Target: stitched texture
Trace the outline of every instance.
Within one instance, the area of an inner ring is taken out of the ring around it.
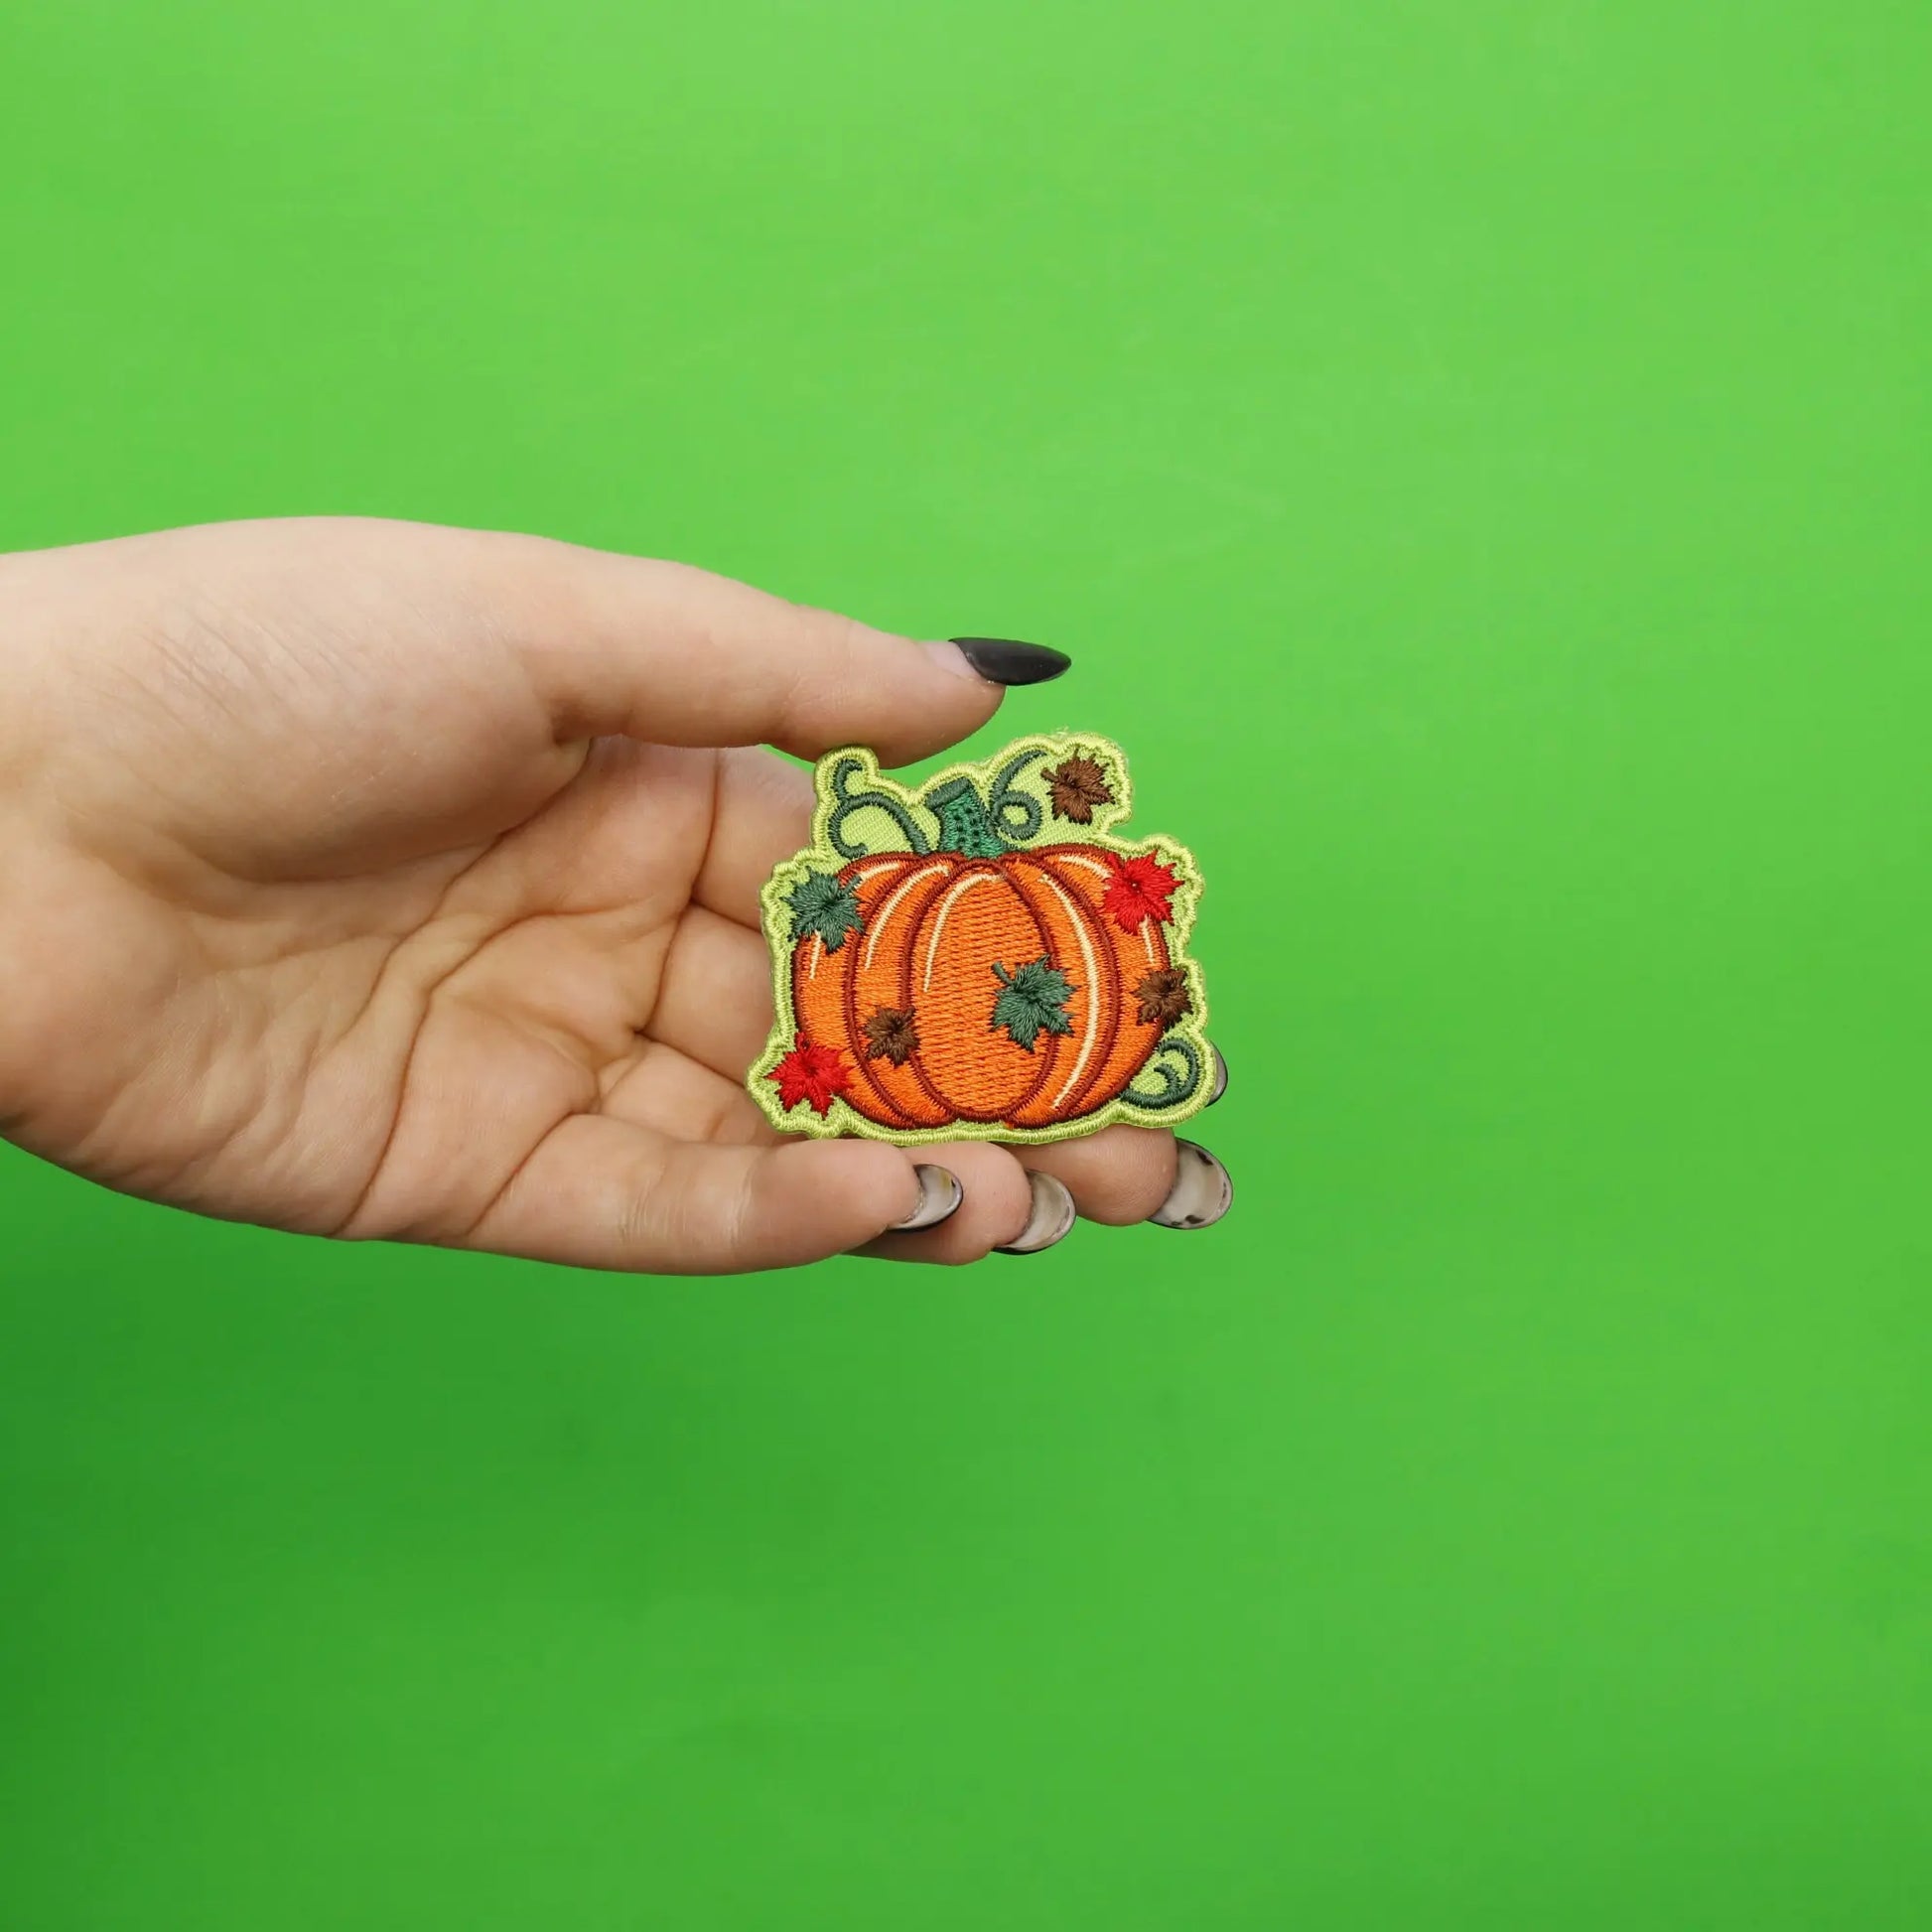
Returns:
[[[1056,736],[1023,739],[984,763],[956,765],[914,792],[883,776],[871,752],[849,747],[818,760],[813,845],[776,869],[761,897],[773,965],[775,1028],[747,1084],[774,1126],[820,1136],[861,1135],[905,1144],[970,1137],[1035,1143],[1086,1134],[1117,1121],[1172,1126],[1206,1104],[1205,997],[1198,968],[1184,951],[1202,885],[1192,853],[1165,837],[1128,842],[1113,835],[1132,801],[1124,754],[1106,739]]]

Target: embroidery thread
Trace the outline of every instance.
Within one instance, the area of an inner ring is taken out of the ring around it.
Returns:
[[[968,1138],[1036,1143],[1084,1135],[1111,1124],[1175,1125],[1207,1103],[1205,998],[1199,969],[1184,950],[1203,886],[1191,852],[1164,836],[1129,842],[1115,833],[1132,802],[1125,755],[1106,739],[1057,735],[1022,739],[992,759],[953,766],[914,792],[883,775],[871,751],[848,747],[818,760],[812,845],[778,867],[762,892],[763,923],[773,962],[775,1026],[747,1085],[776,1128],[819,1136],[859,1135],[904,1144]]]

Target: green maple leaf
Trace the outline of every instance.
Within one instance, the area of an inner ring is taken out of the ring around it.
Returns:
[[[1065,1008],[1073,989],[1065,975],[1051,966],[1046,956],[1009,973],[1003,965],[995,964],[992,970],[1002,984],[993,1006],[989,1031],[1005,1027],[1014,1041],[1031,1052],[1040,1032],[1066,1035],[1073,1030]]]
[[[828,952],[838,952],[848,934],[862,932],[863,920],[855,888],[832,875],[811,872],[789,893],[787,900],[792,912],[792,938],[794,943],[813,933],[820,938]]]

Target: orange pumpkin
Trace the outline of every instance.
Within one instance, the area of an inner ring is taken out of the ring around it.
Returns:
[[[840,1049],[856,1071],[841,1095],[858,1113],[885,1129],[936,1129],[955,1121],[1035,1129],[1090,1114],[1118,1097],[1147,1062],[1165,1033],[1162,1021],[1143,1021],[1135,990],[1150,974],[1169,972],[1173,963],[1160,920],[1150,915],[1130,930],[1102,902],[1121,868],[1106,850],[1090,844],[1060,844],[978,857],[962,851],[889,852],[857,857],[837,875],[856,897],[861,922],[834,950],[814,931],[793,950],[792,1009],[801,1039]],[[1028,1045],[988,1019],[1008,977],[1035,960],[1049,962],[1070,986],[1058,1032],[1038,1029]]]

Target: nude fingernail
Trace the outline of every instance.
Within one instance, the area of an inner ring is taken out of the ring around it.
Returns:
[[[1149,1218],[1155,1225],[1177,1230],[1193,1230],[1214,1224],[1228,1211],[1232,1197],[1231,1177],[1214,1154],[1192,1142],[1177,1140],[1176,1178],[1165,1202]]]
[[[993,1252],[1012,1255],[1026,1255],[1039,1252],[1056,1244],[1070,1231],[1078,1215],[1070,1192],[1056,1177],[1036,1171],[1030,1173],[1032,1207],[1027,1224],[1013,1242],[997,1248]]]
[[[917,1164],[914,1171],[920,1184],[920,1199],[912,1214],[899,1223],[893,1224],[893,1231],[918,1231],[939,1225],[957,1210],[963,1199],[963,1187],[957,1176],[945,1168],[929,1164]]]
[[[1221,1098],[1227,1089],[1228,1081],[1228,1071],[1225,1059],[1218,1047],[1210,1047],[1214,1060],[1214,1083],[1205,1105],[1211,1106]]]

